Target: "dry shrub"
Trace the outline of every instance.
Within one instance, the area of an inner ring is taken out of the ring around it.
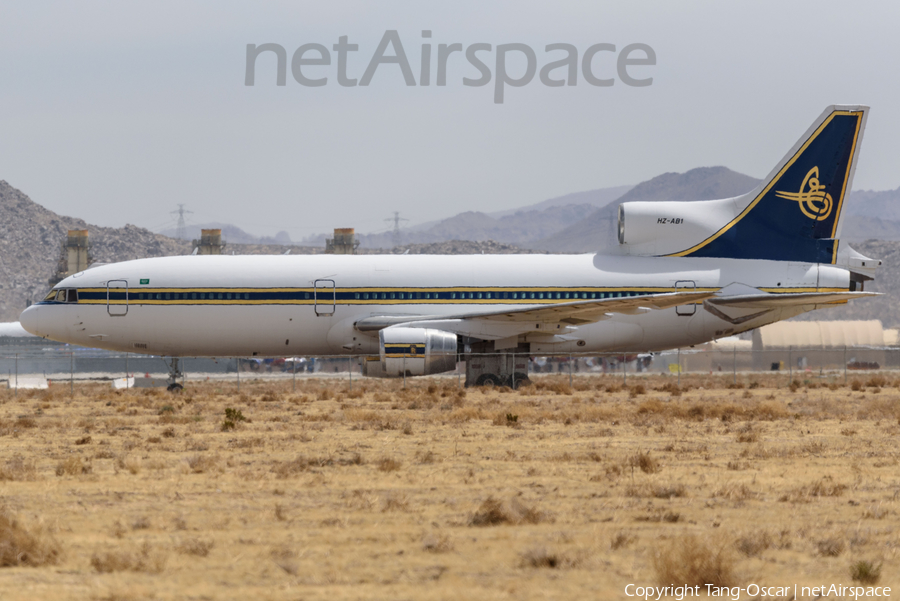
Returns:
[[[217,466],[217,458],[208,455],[196,454],[185,459],[192,473],[205,473],[214,470]]]
[[[548,516],[534,507],[530,507],[515,498],[505,503],[492,497],[488,497],[474,514],[469,521],[469,526],[489,526],[505,524],[517,525],[522,524],[537,524],[549,520]]]
[[[175,549],[180,553],[188,555],[193,555],[201,557],[206,557],[214,546],[214,542],[210,540],[204,540],[194,538],[182,541]]]
[[[676,383],[672,382],[668,382],[656,388],[655,390],[661,392],[668,392],[671,396],[676,397],[681,396],[683,391]]]
[[[416,459],[419,464],[432,464],[439,460],[438,459],[437,455],[431,450],[421,450],[416,453]]]
[[[364,465],[365,462],[360,454],[355,452],[342,457],[336,458],[332,456],[322,457],[308,457],[301,455],[294,459],[289,461],[277,462],[273,465],[272,470],[278,478],[285,478],[309,471],[324,467],[335,466],[355,466]]]
[[[882,564],[876,566],[873,561],[861,560],[852,564],[850,568],[850,574],[852,580],[863,584],[874,585],[880,580]]]
[[[610,550],[616,550],[627,547],[635,538],[629,535],[624,532],[617,532],[612,538],[610,544]]]
[[[384,472],[389,472],[398,471],[402,467],[402,463],[398,460],[391,457],[385,457],[380,459],[377,463],[377,470]]]
[[[33,567],[58,564],[61,556],[61,549],[57,542],[40,526],[29,529],[22,525],[17,519],[4,509],[0,511],[0,567],[21,566],[28,566]]]
[[[630,387],[629,391],[629,395],[631,398],[635,398],[646,393],[646,387],[642,384],[637,384]]]
[[[650,456],[649,452],[645,453],[640,451],[629,459],[629,465],[632,467],[638,467],[643,473],[651,474],[659,472],[661,468],[658,461]]]
[[[408,511],[410,507],[409,497],[407,494],[398,492],[391,492],[384,496],[382,507],[382,512],[395,511]]]
[[[26,460],[20,455],[15,455],[2,466],[0,466],[0,481],[31,481],[36,479],[36,471],[33,460]]]
[[[520,564],[522,567],[541,568],[549,568],[553,569],[567,567],[574,567],[579,563],[578,560],[567,555],[554,550],[549,550],[544,547],[533,547],[520,554]]]
[[[843,484],[835,483],[830,476],[825,476],[819,480],[804,486],[796,488],[782,495],[778,500],[782,502],[808,502],[817,497],[837,497],[842,496],[844,492],[848,487]]]
[[[132,552],[121,550],[117,550],[94,554],[91,558],[91,565],[97,572],[106,573],[121,571],[128,571],[160,574],[164,570],[167,559],[167,555],[163,552],[153,549],[148,543],[144,543],[138,552]]]
[[[846,545],[842,539],[833,538],[821,540],[816,542],[817,552],[824,557],[836,557],[842,554]]]
[[[747,485],[742,483],[738,484],[730,483],[724,485],[713,492],[713,497],[723,498],[734,501],[743,501],[754,497],[755,493],[751,491]]]
[[[120,469],[125,469],[133,475],[140,473],[142,466],[142,460],[140,456],[136,455],[129,455],[118,460],[117,465]]]
[[[679,483],[675,485],[658,485],[654,486],[648,485],[632,486],[626,487],[625,494],[630,497],[645,498],[657,498],[662,499],[681,498],[687,496],[687,491],[685,487]]]
[[[447,535],[439,534],[427,534],[423,536],[422,543],[422,547],[424,551],[432,553],[445,553],[453,550],[454,546],[451,540]]]
[[[58,462],[55,470],[56,476],[71,475],[77,475],[90,474],[92,471],[92,466],[89,460],[85,461],[79,456],[70,456]]]
[[[772,547],[774,543],[772,537],[768,531],[755,531],[740,537],[735,544],[737,550],[747,557],[759,557],[763,552]]]
[[[652,561],[657,581],[660,585],[667,586],[674,582],[688,586],[699,586],[704,590],[708,584],[718,587],[731,587],[739,581],[735,571],[736,558],[733,544],[726,544],[721,538],[717,540],[708,540],[692,535],[684,535],[671,541],[657,550],[653,556]]]

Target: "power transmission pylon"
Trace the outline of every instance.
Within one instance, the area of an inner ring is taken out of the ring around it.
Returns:
[[[193,214],[192,211],[184,209],[185,204],[179,203],[178,206],[179,208],[175,211],[170,212],[170,214],[178,214],[178,219],[175,238],[179,239],[186,239],[186,231],[185,233],[186,226],[184,216],[186,214]]]
[[[392,231],[392,242],[394,247],[398,247],[401,243],[400,222],[403,221],[410,221],[404,218],[400,218],[400,214],[398,210],[394,212],[394,217],[385,219],[385,221],[391,222],[395,223]]]

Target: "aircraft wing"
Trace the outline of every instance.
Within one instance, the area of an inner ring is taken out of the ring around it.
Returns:
[[[881,295],[880,293],[870,292],[851,292],[814,292],[769,294],[771,293],[749,294],[709,298],[706,302],[716,306],[746,309],[775,309],[803,305],[840,304],[856,298],[864,298]]]
[[[393,326],[434,328],[489,340],[504,338],[523,333],[557,335],[569,327],[606,319],[617,313],[635,315],[685,304],[698,303],[713,296],[713,292],[684,291],[640,296],[577,301],[538,306],[437,316],[373,316],[356,322],[356,328],[361,331],[373,331]]]

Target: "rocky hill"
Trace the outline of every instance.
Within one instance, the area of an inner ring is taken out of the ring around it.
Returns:
[[[48,279],[54,274],[60,254],[60,249],[69,229],[88,229],[92,243],[92,256],[96,262],[111,262],[145,257],[184,254],[191,251],[190,243],[169,238],[132,225],[117,229],[92,226],[77,218],[61,216],[35,203],[25,194],[9,185],[6,181],[0,181],[0,321],[15,321],[28,302],[42,298],[49,288]]]

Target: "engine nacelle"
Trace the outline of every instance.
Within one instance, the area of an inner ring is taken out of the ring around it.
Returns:
[[[401,377],[405,374],[411,376],[436,374],[454,370],[457,362],[457,338],[456,334],[433,329],[396,327],[390,327],[379,331],[380,355],[380,365],[382,373],[377,374],[367,365],[367,375],[386,377]]]
[[[636,254],[663,254],[669,252],[677,252],[704,240],[715,233],[736,216],[734,199],[707,201],[671,201],[651,202],[643,201],[627,202],[620,205],[618,212],[618,240],[621,245],[628,247]]]

